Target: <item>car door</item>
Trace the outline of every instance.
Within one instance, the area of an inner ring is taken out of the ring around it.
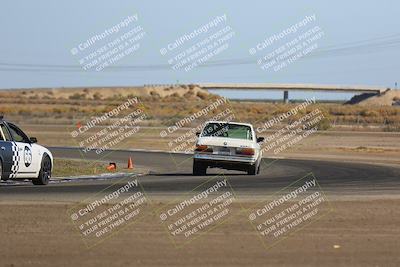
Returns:
[[[10,177],[12,173],[12,169],[13,161],[12,162],[13,154],[13,149],[12,151],[13,142],[12,138],[6,126],[3,122],[0,122],[0,157],[2,161],[2,180],[6,180],[10,178],[14,178],[15,177]]]
[[[34,178],[37,174],[40,168],[40,159],[41,157],[40,152],[36,144],[31,143],[27,135],[20,129],[15,125],[11,123],[7,123],[9,129],[14,142],[13,151],[13,165],[17,170],[14,178]]]

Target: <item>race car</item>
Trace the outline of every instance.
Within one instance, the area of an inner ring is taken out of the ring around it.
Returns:
[[[264,141],[263,137],[257,138],[253,126],[250,124],[235,122],[211,121],[205,123],[201,133],[197,133],[198,138],[196,144],[193,161],[193,175],[205,175],[208,167],[232,170],[246,171],[250,175],[255,175],[259,173],[262,154],[260,143]]]
[[[50,151],[44,147],[36,144],[37,140],[35,137],[28,138],[28,136],[19,128],[15,124],[5,121],[1,115],[0,118],[0,176],[1,180],[16,179],[30,179],[34,185],[47,185],[50,179],[53,167],[53,157]]]

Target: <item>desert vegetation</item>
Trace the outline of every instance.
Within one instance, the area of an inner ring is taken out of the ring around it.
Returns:
[[[59,124],[74,125],[79,121],[83,121],[107,112],[116,107],[129,98],[138,97],[142,103],[148,115],[146,124],[150,126],[164,126],[169,125],[198,111],[216,100],[218,96],[209,93],[194,85],[185,85],[184,86],[129,88],[87,88],[20,90],[5,90],[0,92],[0,114],[5,115],[8,119],[27,124]],[[321,129],[352,127],[352,129],[359,128],[381,129],[388,131],[400,131],[400,106],[377,106],[347,105],[331,103],[317,103],[308,107],[289,119],[286,123],[295,120],[317,108],[324,114],[325,118],[321,123]],[[271,119],[280,114],[287,112],[299,103],[285,103],[233,101],[228,103],[239,120],[258,124]]]

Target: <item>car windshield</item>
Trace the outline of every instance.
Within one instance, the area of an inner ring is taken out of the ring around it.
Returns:
[[[244,125],[225,123],[208,123],[203,130],[202,135],[202,136],[207,137],[220,137],[229,138],[240,139],[251,140],[253,139],[252,134],[251,127]]]

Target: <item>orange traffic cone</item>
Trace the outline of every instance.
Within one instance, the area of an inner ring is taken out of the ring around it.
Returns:
[[[108,167],[107,165],[107,170],[112,171],[116,170],[116,163],[110,163]]]
[[[129,157],[127,169],[133,169],[134,168],[132,159],[133,158]]]

